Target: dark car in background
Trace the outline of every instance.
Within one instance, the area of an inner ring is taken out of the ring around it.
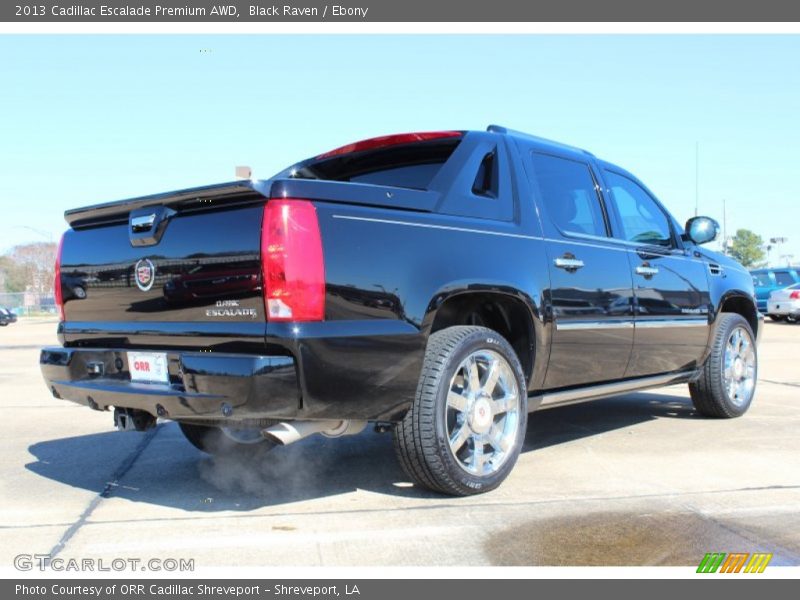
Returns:
[[[7,326],[9,323],[13,323],[17,321],[17,315],[9,309],[0,306],[0,326]]]
[[[794,267],[777,267],[773,268],[762,268],[749,271],[753,277],[756,295],[758,311],[767,315],[767,304],[770,294],[774,291],[779,290],[800,282],[800,268]]]

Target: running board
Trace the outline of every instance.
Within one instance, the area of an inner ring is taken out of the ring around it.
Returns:
[[[695,376],[696,370],[686,371],[617,382],[596,385],[562,391],[548,392],[532,395],[529,399],[529,408],[533,410],[565,405],[617,395],[628,392],[637,391],[678,383],[688,382]]]

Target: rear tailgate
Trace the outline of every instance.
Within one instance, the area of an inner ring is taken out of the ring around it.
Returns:
[[[63,343],[74,345],[153,348],[160,346],[212,349],[216,351],[263,351],[266,333],[261,248],[261,232],[265,203],[269,198],[307,200],[318,203],[339,203],[422,212],[435,212],[444,195],[433,183],[462,141],[462,132],[436,132],[383,137],[347,146],[299,163],[270,180],[234,182],[109,203],[68,211],[65,216],[71,228],[63,238],[60,266],[64,321],[60,328]],[[355,241],[329,237],[331,224],[321,223],[326,255],[322,261],[341,268],[339,256],[349,256],[347,247]],[[281,301],[266,299],[282,311]],[[335,320],[336,316],[326,312],[323,320]],[[294,260],[305,252],[295,249]],[[464,158],[454,161],[456,170]]]
[[[65,342],[87,345],[167,345],[202,346],[219,338],[263,338],[265,323],[261,286],[260,245],[261,223],[267,183],[244,181],[193,189],[99,205],[67,212],[65,216],[71,227],[64,235],[61,258],[61,279],[65,319],[62,331]]]
[[[61,329],[64,343],[95,346],[146,347],[172,346],[237,351],[262,351],[266,326],[260,252],[263,209],[268,198],[293,198],[425,212],[433,210],[441,195],[435,192],[357,183],[298,179],[234,182],[99,205],[66,212],[66,219],[73,227],[65,233],[61,256],[61,280],[65,319]]]

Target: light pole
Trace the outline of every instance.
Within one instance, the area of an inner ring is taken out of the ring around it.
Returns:
[[[21,225],[17,228],[23,228],[33,232],[42,237],[46,239],[49,243],[53,243],[53,234],[50,232],[42,230],[33,227]]]
[[[694,217],[698,216],[699,208],[699,141],[696,141],[695,164],[695,204]]]
[[[770,265],[769,255],[770,257],[770,250],[774,247],[778,247],[778,254],[780,251],[780,246],[788,241],[788,238],[784,237],[773,237],[768,241],[770,242],[767,246],[767,264]]]
[[[723,198],[722,202],[723,202],[723,254],[727,256],[728,252],[729,240],[727,234],[727,220],[726,203],[726,199]]]

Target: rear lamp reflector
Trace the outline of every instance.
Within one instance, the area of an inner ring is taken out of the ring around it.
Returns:
[[[268,320],[285,322],[320,321],[324,319],[325,297],[325,281],[322,243],[316,209],[310,201],[294,199],[270,199],[265,206],[262,226],[261,247],[264,299]]]

